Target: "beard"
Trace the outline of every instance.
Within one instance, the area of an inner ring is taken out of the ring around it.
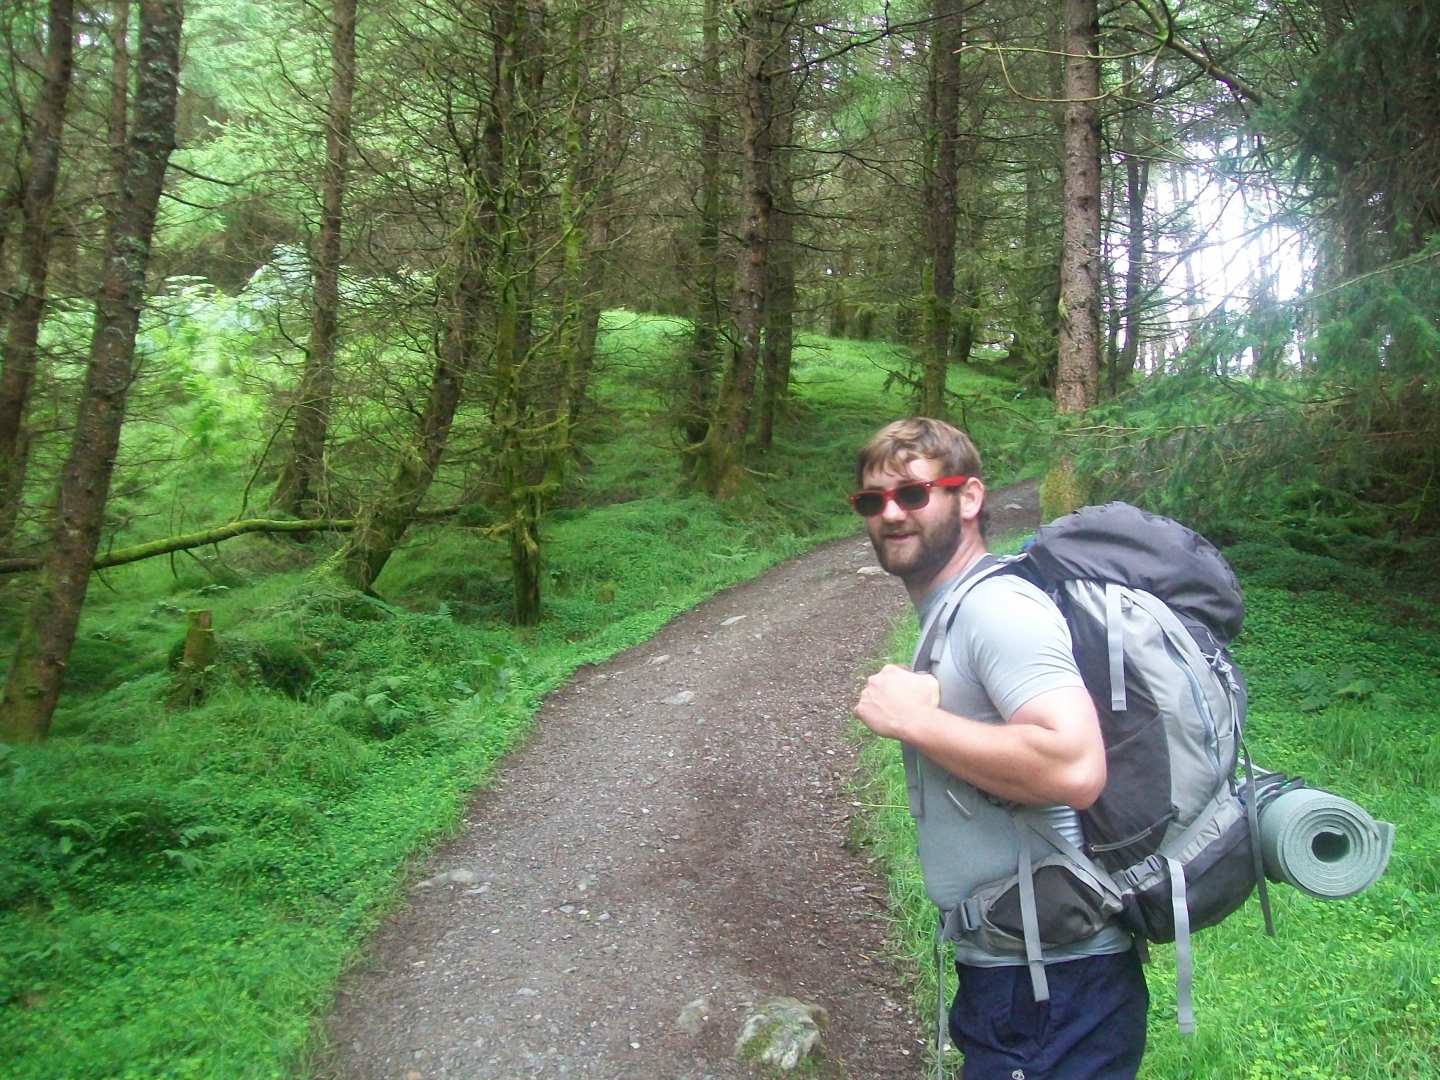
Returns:
[[[891,526],[879,521],[871,531],[871,540],[881,566],[889,573],[898,577],[907,585],[923,585],[934,579],[953,557],[961,542],[962,528],[959,501],[954,499],[952,514],[923,523],[908,520]],[[894,539],[906,538],[902,544],[895,544]]]

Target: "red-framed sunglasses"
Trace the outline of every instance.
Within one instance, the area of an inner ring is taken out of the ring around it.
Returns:
[[[851,494],[848,499],[855,511],[863,517],[873,517],[883,513],[887,501],[893,501],[901,510],[910,511],[921,509],[929,503],[931,489],[936,487],[950,489],[961,487],[972,478],[964,475],[952,475],[924,481],[912,481],[890,489],[865,489]]]

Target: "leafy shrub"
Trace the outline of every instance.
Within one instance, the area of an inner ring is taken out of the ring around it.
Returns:
[[[1231,565],[1250,585],[1280,588],[1295,592],[1305,592],[1339,588],[1366,591],[1379,588],[1380,576],[1373,568],[1342,561],[1334,557],[1297,550],[1280,537],[1274,537],[1268,541],[1248,540],[1227,546],[1224,553]]]

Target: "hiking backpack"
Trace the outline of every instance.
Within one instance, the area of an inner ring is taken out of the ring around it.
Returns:
[[[1119,502],[1079,510],[1039,529],[1022,554],[1006,559],[988,557],[953,585],[923,626],[913,670],[929,671],[937,664],[966,594],[994,573],[1020,573],[1051,596],[1068,624],[1078,669],[1095,703],[1106,754],[1107,784],[1094,805],[1078,813],[1085,842],[1082,851],[1024,806],[1008,807],[1020,841],[1016,876],[984,886],[943,916],[940,938],[965,936],[991,946],[1024,951],[1037,1001],[1048,999],[1042,951],[1083,939],[1115,918],[1143,942],[1175,942],[1177,965],[1177,1018],[1182,1032],[1193,1031],[1191,933],[1222,921],[1259,888],[1267,933],[1273,933],[1258,832],[1258,805],[1272,794],[1268,776],[1257,785],[1247,754],[1239,776],[1247,695],[1243,677],[1224,647],[1240,630],[1244,606],[1234,573],[1213,545],[1183,525]],[[1032,863],[1027,831],[1040,836],[1055,853]]]

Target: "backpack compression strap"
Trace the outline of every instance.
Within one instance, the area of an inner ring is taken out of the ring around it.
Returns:
[[[1124,674],[1124,631],[1121,600],[1122,586],[1114,582],[1106,582],[1105,587],[1106,627],[1112,712],[1121,712],[1127,710],[1127,701]]]
[[[1047,1002],[1050,997],[1039,933],[1032,860],[1029,844],[1026,837],[1021,832],[1018,837],[1019,842],[1018,879],[1023,938],[1034,999],[1037,1003]]]
[[[1259,790],[1252,760],[1244,739],[1243,727],[1237,726],[1236,736],[1244,766],[1248,796],[1245,800],[1253,863],[1253,868],[1266,934],[1273,937],[1275,932],[1264,867],[1259,826]],[[1234,708],[1237,694],[1237,686],[1234,671],[1222,648],[1217,647],[1215,653],[1206,659],[1219,677]]]
[[[1185,878],[1183,866],[1174,858],[1166,857],[1171,890],[1176,961],[1177,1024],[1181,1034],[1192,1034],[1195,1029],[1193,1002],[1193,958]]]

